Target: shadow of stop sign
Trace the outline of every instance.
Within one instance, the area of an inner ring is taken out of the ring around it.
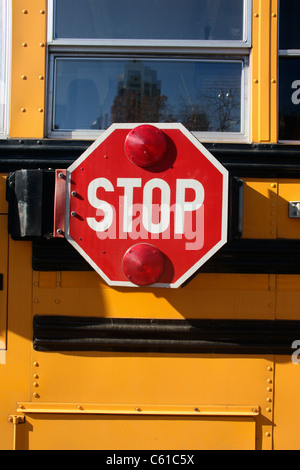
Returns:
[[[114,124],[104,133],[66,170],[66,196],[65,237],[110,286],[141,286],[178,287],[190,277],[215,253],[227,242],[228,196],[228,172],[186,128],[179,123],[165,124]]]

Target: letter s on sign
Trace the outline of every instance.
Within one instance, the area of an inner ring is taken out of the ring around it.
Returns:
[[[296,80],[292,82],[291,88],[297,90],[292,93],[291,100],[294,105],[298,105],[300,102],[300,96],[299,98],[300,92],[300,80]]]
[[[104,211],[104,219],[98,222],[95,218],[91,217],[86,218],[87,222],[91,229],[95,231],[100,232],[107,230],[111,225],[113,221],[113,209],[111,205],[105,201],[100,200],[97,196],[97,192],[98,188],[102,187],[106,191],[114,191],[114,188],[112,184],[108,179],[104,178],[96,178],[89,183],[88,190],[88,200],[92,207]]]

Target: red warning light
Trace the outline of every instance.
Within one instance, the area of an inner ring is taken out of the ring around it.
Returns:
[[[146,124],[138,126],[129,132],[125,141],[125,152],[130,161],[136,165],[142,167],[149,167],[155,165],[163,159],[167,150],[167,140],[165,134],[159,129],[151,125]]]
[[[165,261],[164,260],[164,256],[161,251],[152,245],[141,243],[134,246],[128,249],[123,258],[123,271],[129,281],[139,286],[145,286],[153,284],[157,282],[163,273]]]

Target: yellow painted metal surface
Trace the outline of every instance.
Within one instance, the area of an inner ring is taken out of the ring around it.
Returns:
[[[276,357],[276,378],[274,424],[274,450],[300,450],[299,424],[300,410],[299,394],[300,382],[300,350],[297,354],[298,361],[296,364],[292,362],[290,357],[282,356]],[[291,350],[296,353],[296,349]],[[294,338],[300,340],[300,338]]]
[[[273,380],[273,358],[261,356],[246,357],[207,355],[85,353],[48,354],[34,351],[32,357],[32,397],[30,401],[18,403],[18,413],[24,413],[27,423],[37,432],[31,433],[25,430],[23,445],[29,442],[29,448],[38,449],[42,446],[74,448],[137,448],[174,449],[271,448],[272,393],[267,390],[268,380]],[[121,425],[125,432],[116,440]],[[63,443],[59,442],[59,435],[64,436]],[[93,438],[94,430],[97,429],[97,439]],[[133,440],[134,435],[139,437]]]
[[[10,126],[10,137],[33,138],[40,138],[44,137],[45,102],[45,82],[46,54],[46,0],[12,0],[12,50],[11,93]]]
[[[26,403],[17,403],[17,412],[25,414],[41,413],[48,414],[70,414],[79,416],[86,415],[114,415],[118,414],[126,416],[168,416],[172,417],[176,416],[211,417],[254,417],[258,416],[260,411],[257,405],[248,406],[198,405],[197,407],[189,405],[145,405],[139,406],[119,404],[115,405],[88,403],[79,404],[53,403],[32,402]]]
[[[82,273],[71,273],[67,272],[55,273],[34,272],[33,293],[33,313],[41,315],[51,314],[64,315],[144,318],[169,318],[177,319],[192,318],[273,319],[275,315],[275,275],[219,274],[199,274],[186,286],[182,289],[141,289],[111,288],[106,285],[95,272]]]
[[[16,411],[16,403],[21,399],[25,401],[30,400],[31,372],[32,324],[32,283],[31,260],[31,242],[26,242],[18,243],[10,240],[8,254],[8,266],[9,266],[7,287],[8,303],[7,328],[7,348],[2,353],[0,364],[0,381],[1,385],[0,390],[0,448],[3,450],[12,450],[14,439],[14,425],[8,421],[9,415],[14,415]]]
[[[4,361],[4,356],[6,347],[7,337],[7,282],[8,260],[8,245],[7,222],[7,215],[0,215],[0,274],[2,277],[2,288],[0,291],[0,363]]]
[[[251,95],[252,99],[251,124],[252,141],[257,142],[277,142],[277,58],[278,14],[278,0],[253,0],[253,6],[252,10],[253,18],[253,24],[251,66]]]
[[[0,275],[2,275],[2,288],[0,291],[0,365],[5,359],[5,353],[7,337],[7,286],[8,278],[7,280],[8,264],[8,244],[7,221],[7,203],[5,198],[6,184],[6,175],[1,174],[0,177]]]
[[[300,447],[297,427],[300,417],[298,394],[300,383],[299,364],[294,364],[289,356],[263,356],[107,353],[45,353],[34,351],[32,344],[32,324],[34,314],[177,319],[207,318],[211,319],[300,320],[300,275],[250,274],[199,274],[182,289],[125,289],[108,287],[95,272],[32,272],[32,243],[14,241],[7,235],[7,203],[5,199],[5,175],[0,175],[0,269],[4,282],[0,297],[0,449],[277,449],[296,449]],[[46,0],[12,0],[12,48],[10,137],[42,139],[45,125]],[[277,44],[278,0],[253,0],[253,45],[250,59],[251,77],[251,133],[253,142],[277,142]],[[288,218],[288,201],[300,199],[300,180],[277,180],[245,178],[244,183],[243,238],[271,240],[278,238],[300,239],[300,220]]]
[[[20,425],[18,430],[20,434],[19,441],[27,439],[29,448],[39,450],[50,449],[67,450],[93,450],[97,449],[108,450],[173,450],[211,450],[219,449],[230,450],[255,450],[255,430],[256,422],[250,418],[201,418],[195,419],[187,417],[140,417],[142,418],[123,416],[95,416],[70,418],[70,416],[56,415],[28,415],[25,425]],[[30,428],[36,431],[30,433]],[[63,434],[64,440],[60,439]]]
[[[300,311],[299,307],[300,303],[300,275],[277,275],[277,286],[276,309],[276,318],[283,320],[300,320]]]
[[[300,181],[296,179],[280,179],[276,180],[258,179],[244,179],[244,186],[243,225],[243,238],[266,239],[300,239],[300,218],[289,218],[289,201],[300,201]]]
[[[277,195],[278,189],[278,184],[276,180],[246,179],[244,181],[244,194],[243,217],[243,238],[252,239],[275,239],[277,234],[277,211],[278,199]]]
[[[33,351],[33,362],[38,362],[38,367],[32,366],[32,374],[37,374],[38,378],[32,378],[32,385],[35,381],[39,386],[32,388],[32,392],[38,395],[31,398],[33,402],[60,403],[95,403],[118,404],[122,411],[122,403],[136,406],[157,405],[188,405],[192,406],[209,405],[258,405],[265,409],[266,388],[265,383],[270,374],[267,367],[272,365],[272,358],[251,356],[247,357],[208,355],[152,354],[88,353],[50,354]],[[240,387],[243,383],[242,394]]]
[[[152,447],[157,442],[156,449],[181,448],[261,448],[268,449],[272,447],[272,391],[267,390],[269,380],[273,381],[273,357],[263,356],[249,356],[156,354],[86,353],[43,353],[32,350],[32,319],[37,307],[43,305],[53,307],[52,314],[57,313],[54,306],[61,306],[54,301],[59,296],[53,295],[53,301],[36,302],[36,290],[48,289],[51,284],[53,289],[64,289],[64,273],[40,273],[40,286],[35,285],[38,273],[31,271],[31,242],[10,241],[9,256],[9,310],[8,347],[4,364],[0,364],[0,381],[10,385],[1,390],[0,426],[1,432],[0,448],[11,449],[15,441],[16,448],[36,449],[45,448],[132,448],[133,436],[143,436],[135,439],[134,446],[139,449]],[[97,282],[94,273],[70,273],[66,277],[66,290],[70,297],[79,291],[77,302],[80,313],[90,294],[97,293]],[[238,294],[241,286],[237,276],[232,280],[224,276],[224,293],[229,286]],[[14,425],[7,418],[15,413],[25,415],[25,423]],[[212,289],[219,277],[215,274],[213,283],[207,282],[209,277],[203,276],[203,291]],[[246,283],[259,286],[260,282],[255,276],[245,276],[243,281],[245,289]],[[241,313],[249,301],[250,295],[244,299],[236,297]],[[117,443],[115,438],[121,428],[125,431]],[[116,293],[126,303],[127,292]],[[95,411],[78,415],[87,406]],[[69,411],[56,410],[61,402]],[[103,436],[100,442],[94,439],[95,432]],[[236,415],[228,416],[228,408],[231,415],[233,409],[240,409]],[[76,404],[75,413],[70,413],[70,406]],[[116,310],[111,299],[110,314]],[[183,300],[187,293],[182,288],[181,295]],[[257,295],[251,295],[257,299],[257,306],[261,305]],[[98,305],[98,315],[101,315],[101,305]],[[26,408],[31,402],[32,406],[28,413]],[[124,412],[130,409],[134,410],[129,415]],[[85,291],[91,280],[90,291]],[[143,416],[143,410],[148,410],[147,416]],[[107,416],[108,407],[112,412]],[[95,412],[96,403],[100,407]],[[153,412],[149,418],[149,408]],[[45,402],[48,409],[45,414]],[[129,313],[130,300],[127,307]]]
[[[8,212],[8,205],[6,199],[6,174],[0,174],[0,214],[7,214]]]

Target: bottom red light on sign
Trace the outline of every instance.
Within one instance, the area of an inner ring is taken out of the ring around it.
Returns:
[[[165,258],[162,252],[154,246],[145,243],[141,243],[133,246],[127,250],[123,258],[123,270],[125,275],[130,282],[139,286],[147,286],[155,283],[159,280],[163,273],[165,265]]]

